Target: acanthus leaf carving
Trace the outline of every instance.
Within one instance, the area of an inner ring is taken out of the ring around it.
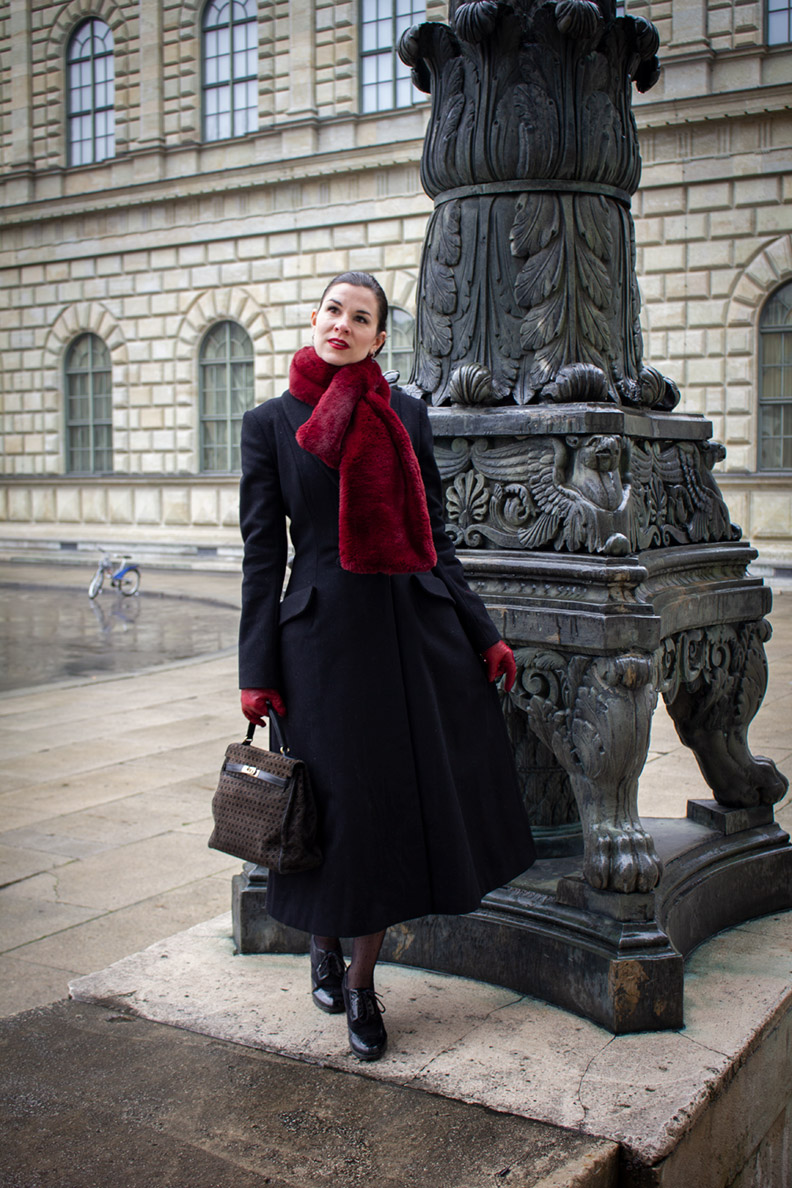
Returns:
[[[612,201],[597,196],[529,194],[519,198],[510,239],[512,254],[527,258],[515,282],[515,296],[525,312],[520,331],[522,347],[533,354],[530,379],[536,389],[555,380],[560,370],[580,362],[605,369],[611,350],[609,315],[614,286],[609,267],[613,249],[613,234],[610,224]]]
[[[435,313],[446,315],[454,314],[456,307],[456,287],[453,269],[436,258],[434,267],[428,278],[424,293],[424,297]],[[450,349],[451,339],[444,336],[443,341],[444,345],[441,349],[441,354],[447,354]]]
[[[455,365],[479,362],[492,372],[493,399],[521,404],[558,397],[542,388],[557,383],[560,371],[582,364],[598,367],[607,378],[609,401],[671,408],[674,389],[638,380],[642,361],[629,198],[639,182],[640,160],[627,83],[657,44],[652,26],[633,17],[612,20],[611,6],[589,0],[559,0],[542,5],[483,0],[453,6],[452,28],[430,21],[409,33],[401,53],[415,70],[422,63],[431,80],[433,107],[421,168],[426,191],[447,206],[451,190],[463,213],[459,224],[462,250],[455,262],[437,244],[446,227],[438,210],[427,233],[436,250],[425,252],[419,293],[430,293],[435,307],[419,325],[414,382],[437,404],[445,403]],[[469,301],[472,317],[462,315],[463,302]],[[426,283],[423,273],[435,270],[438,276]]]
[[[442,360],[450,354],[454,340],[451,317],[458,309],[458,294],[454,266],[458,263],[461,251],[459,203],[445,203],[434,215],[424,251],[424,257],[429,259],[429,266],[422,267],[421,288],[422,304],[419,310],[418,329],[426,350],[421,353],[413,380],[426,391],[435,390],[442,371]]]
[[[519,147],[517,165],[517,176],[541,176],[541,170],[547,170],[547,161],[557,155],[559,135],[557,104],[547,90],[533,81],[518,83],[514,90],[512,100],[518,119],[517,130]],[[523,66],[524,73],[528,68],[526,62]],[[537,134],[541,137],[537,145]]]
[[[459,263],[462,249],[460,229],[461,213],[459,200],[443,204],[436,228],[435,256],[438,262],[453,267]]]
[[[614,237],[609,220],[609,210],[604,198],[600,195],[595,196],[579,195],[576,202],[575,211],[576,228],[596,259],[603,261],[610,258],[613,252]]]

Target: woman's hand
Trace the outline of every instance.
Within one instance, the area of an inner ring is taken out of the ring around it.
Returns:
[[[501,675],[505,675],[504,685],[506,692],[510,692],[514,685],[516,678],[516,664],[512,650],[503,640],[499,640],[481,654],[486,668],[486,673],[488,681],[492,682],[498,679]]]
[[[286,717],[286,709],[282,698],[278,690],[270,689],[247,688],[249,689],[242,689],[240,694],[242,711],[245,717],[256,725],[263,726],[265,718],[269,715],[270,707],[281,717]]]

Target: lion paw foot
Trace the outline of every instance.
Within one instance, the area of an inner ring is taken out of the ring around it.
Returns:
[[[584,876],[591,886],[599,890],[607,890],[623,893],[651,891],[659,881],[662,865],[654,846],[653,840],[639,824],[632,823],[617,825],[601,823],[592,827],[586,842],[586,854],[584,862]]]
[[[763,756],[754,756],[754,770],[757,777],[756,783],[758,787],[759,804],[772,805],[783,799],[789,787],[789,782],[785,775],[780,772],[773,761]]]

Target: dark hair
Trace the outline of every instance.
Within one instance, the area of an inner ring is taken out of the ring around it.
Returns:
[[[387,329],[388,301],[385,293],[380,285],[373,276],[365,272],[349,271],[335,276],[328,284],[322,294],[319,304],[320,308],[329,290],[337,284],[347,284],[366,288],[374,294],[377,302],[378,312],[377,334]]]

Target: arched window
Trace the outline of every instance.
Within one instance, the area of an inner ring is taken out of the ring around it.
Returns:
[[[766,17],[767,41],[768,45],[779,44],[784,44],[792,42],[792,0],[767,0],[767,13]]]
[[[203,117],[204,139],[210,141],[241,136],[258,128],[258,37],[255,0],[209,0],[203,14],[202,45],[203,77]]]
[[[759,469],[792,469],[792,281],[788,283],[774,293],[762,309],[759,325]]]
[[[99,337],[87,332],[74,341],[66,354],[65,369],[67,468],[68,473],[110,473],[113,468],[112,443],[112,371],[108,348]]]
[[[113,157],[115,152],[114,89],[114,45],[112,32],[103,21],[92,17],[78,27],[70,40],[67,53],[67,87],[68,163],[73,166],[94,163]]]
[[[386,343],[377,358],[383,371],[397,371],[400,377],[399,382],[404,385],[409,379],[412,367],[414,348],[414,318],[400,307],[389,306]]]
[[[416,3],[411,0],[364,0],[361,5],[360,42],[361,109],[364,113],[411,106],[415,102],[423,101],[427,98],[412,85],[409,68],[400,60],[396,51],[401,35],[413,25],[425,21],[426,3]]]
[[[203,340],[200,353],[200,416],[201,424],[200,469],[205,472],[226,472],[240,470],[239,436],[243,413],[254,404],[253,345],[243,328],[230,320],[214,325]]]

